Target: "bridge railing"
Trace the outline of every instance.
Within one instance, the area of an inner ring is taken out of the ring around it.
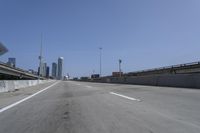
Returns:
[[[175,70],[188,69],[197,67],[200,68],[200,62],[190,62],[192,63],[188,63],[182,64],[174,65],[163,67],[156,68],[143,70],[132,72],[127,73],[123,74],[126,76],[127,74],[127,76],[136,74],[145,73],[156,72],[161,71],[172,70],[177,71]]]

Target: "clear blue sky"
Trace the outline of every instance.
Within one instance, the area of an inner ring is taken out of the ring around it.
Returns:
[[[65,73],[68,73],[72,76],[88,76],[92,71],[99,72],[99,47],[103,47],[102,66],[103,75],[110,75],[112,71],[118,71],[118,58],[123,59],[122,67],[123,71],[127,72],[157,67],[196,61],[200,60],[200,0],[0,0],[0,41],[4,43],[9,49],[8,53],[0,57],[0,61],[7,61],[8,57],[17,57],[17,66],[21,68],[27,69],[31,68],[36,70],[38,66],[39,62],[38,58],[40,46],[40,41],[41,31],[44,35],[44,58],[50,67],[52,62],[57,61],[58,56],[63,56],[65,60]]]

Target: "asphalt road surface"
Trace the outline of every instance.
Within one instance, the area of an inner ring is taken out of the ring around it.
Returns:
[[[84,82],[60,81],[61,82],[52,83],[45,86],[39,86],[34,93],[30,88],[30,93],[26,92],[24,96],[23,92],[17,95],[13,95],[18,92],[13,92],[11,99],[13,104],[9,103],[9,99],[5,100],[5,104],[1,103],[0,110],[0,133],[200,133],[200,90],[179,88],[130,85],[91,83]],[[0,102],[5,95],[9,95],[9,93],[4,94],[0,94]],[[18,95],[18,98],[12,98]]]

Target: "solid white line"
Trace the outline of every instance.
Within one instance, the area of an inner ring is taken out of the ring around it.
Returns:
[[[15,106],[16,106],[21,103],[37,95],[50,88],[59,83],[60,82],[57,82],[45,88],[44,89],[37,92],[32,95],[29,96],[19,101],[12,104],[1,109],[0,108],[0,113],[1,113]]]
[[[111,92],[109,93],[111,94],[125,98],[133,101],[138,101],[138,102],[142,100],[138,99],[137,99],[123,95],[117,93]]]

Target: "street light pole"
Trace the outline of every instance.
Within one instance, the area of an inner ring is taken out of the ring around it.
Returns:
[[[100,78],[102,74],[102,47],[99,48],[100,52]]]
[[[122,71],[121,70],[121,65],[122,61],[123,60],[119,59],[119,73],[121,78]]]
[[[40,50],[39,63],[39,74],[38,79],[40,79],[40,75],[42,74],[42,51],[43,47],[42,43],[43,39],[43,34],[41,34],[41,41]]]

